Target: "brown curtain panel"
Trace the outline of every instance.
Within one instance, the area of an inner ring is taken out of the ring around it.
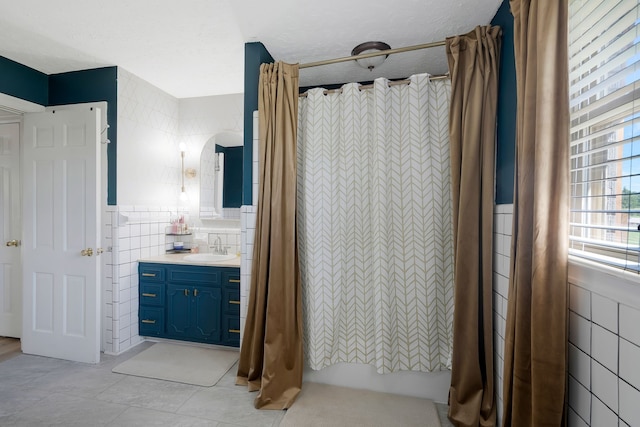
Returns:
[[[274,64],[262,64],[260,69],[259,94],[259,183],[258,208],[251,275],[248,309],[240,355],[236,384],[248,386],[249,391],[260,390],[255,400],[255,407],[267,409],[285,409],[291,406],[301,390],[303,365],[301,299],[297,243],[296,210],[297,190],[296,185],[296,148],[298,109],[298,66],[278,62]]]
[[[450,131],[455,263],[455,274],[452,372],[449,399],[449,418],[456,426],[495,426],[496,404],[494,397],[492,300],[493,246],[494,167],[495,152],[498,69],[502,30],[498,27],[482,26],[462,36],[451,37],[445,41],[451,79]]]
[[[510,0],[514,21],[514,42],[517,88],[516,172],[510,281],[505,349],[503,426],[559,426],[564,424],[567,337],[566,326],[567,306],[568,208],[569,157],[568,54],[567,40],[568,0]]]

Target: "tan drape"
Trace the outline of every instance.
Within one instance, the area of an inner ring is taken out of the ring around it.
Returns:
[[[568,0],[510,0],[514,21],[514,47],[516,63],[517,97],[516,171],[510,281],[505,347],[504,394],[503,426],[559,426],[563,424],[563,410],[565,402],[566,350],[568,211],[568,147],[569,129],[567,29],[568,13]]]
[[[449,396],[449,417],[456,426],[494,426],[496,417],[496,406],[494,396],[493,363],[492,296],[494,175],[498,74],[501,28],[485,26],[476,28],[467,34],[446,39],[446,47],[452,86],[449,127],[450,131],[455,257],[455,274],[452,374]]]
[[[303,364],[301,298],[296,231],[297,169],[296,147],[298,112],[298,66],[278,62],[274,64],[262,64],[260,70],[259,97],[259,194],[248,308],[238,369],[236,384],[240,385],[247,384],[250,391],[260,390],[254,402],[256,408],[275,409],[286,409],[292,405],[301,389]]]

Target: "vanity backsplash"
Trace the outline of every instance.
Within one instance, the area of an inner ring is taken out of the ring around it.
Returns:
[[[172,227],[168,226],[166,230],[164,251],[168,253],[175,252],[200,252],[238,254],[240,253],[240,228],[216,228],[202,227],[188,228],[186,233],[173,233]],[[181,246],[183,247],[177,250]]]

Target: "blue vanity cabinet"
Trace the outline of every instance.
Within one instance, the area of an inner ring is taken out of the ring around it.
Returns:
[[[208,342],[220,342],[221,332],[220,318],[221,298],[221,290],[218,288],[203,288],[195,287],[192,309],[192,316],[194,327],[191,336],[196,339]],[[217,307],[212,313],[212,307]]]
[[[167,334],[179,339],[185,339],[203,342],[220,343],[220,320],[221,292],[219,288],[201,285],[191,286],[179,284],[167,283]]]
[[[224,303],[222,309],[222,341],[224,345],[239,347],[240,341],[240,276],[239,269],[225,269],[222,273],[222,285],[223,299]]]
[[[239,347],[239,267],[215,267],[178,264],[158,264],[141,262],[139,266],[140,282],[140,335],[144,335]],[[161,285],[162,293],[154,288],[155,298],[148,296],[152,285]],[[151,269],[155,269],[155,276],[151,276]]]
[[[171,335],[175,335],[179,337],[188,335],[192,324],[191,319],[191,311],[190,309],[192,297],[191,298],[192,287],[181,285],[167,284],[167,301],[168,321],[167,334]]]
[[[146,336],[162,336],[165,328],[164,308],[165,302],[165,270],[164,266],[156,264],[139,265],[139,334]]]

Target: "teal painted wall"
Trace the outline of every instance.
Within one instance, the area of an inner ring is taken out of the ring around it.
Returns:
[[[44,106],[48,105],[48,76],[41,72],[6,58],[0,56],[0,92],[11,96],[32,102]]]
[[[513,17],[509,8],[509,0],[504,0],[490,24],[502,27],[502,40],[499,73],[499,80],[497,114],[497,138],[496,161],[496,185],[495,204],[513,204],[513,196],[515,172],[515,146],[516,124],[516,81],[513,34]]]
[[[48,75],[6,58],[0,56],[0,92],[44,106],[49,106],[91,102],[107,101],[108,105],[107,119],[110,125],[107,135],[111,142],[107,148],[108,162],[108,188],[107,201],[109,205],[115,205],[117,201],[117,107],[117,67],[109,67]]]
[[[117,66],[49,75],[49,105],[61,105],[104,101],[108,102],[107,119],[110,126],[107,132],[107,136],[111,142],[107,147],[108,165],[107,204],[112,205],[117,205],[117,70]]]
[[[224,151],[225,154],[224,159],[223,198],[222,205],[223,208],[240,208],[242,204],[242,179],[243,169],[242,165],[243,161],[243,147],[227,147]]]
[[[271,63],[275,61],[261,42],[245,43],[244,110],[244,129],[243,172],[242,180],[243,184],[242,201],[243,205],[252,205],[252,191],[253,131],[253,111],[257,110],[258,106],[258,93],[260,66],[263,63]]]

